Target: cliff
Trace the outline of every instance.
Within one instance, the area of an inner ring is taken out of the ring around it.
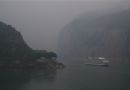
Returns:
[[[122,11],[108,14],[107,15],[95,16],[97,15],[89,16],[85,15],[80,17],[72,22],[64,28],[60,34],[59,47],[59,49],[60,53],[64,53],[61,55],[66,56],[71,56],[76,57],[74,56],[80,57],[95,56],[114,57],[129,57],[130,55],[130,24],[130,10],[126,10]]]
[[[0,65],[1,67],[14,68],[36,68],[57,69],[55,68],[59,66],[57,65],[62,65],[62,66],[64,65],[56,61],[57,55],[57,54],[53,52],[49,52],[45,50],[34,50],[27,45],[25,41],[24,41],[22,36],[20,32],[16,31],[16,29],[10,25],[8,25],[2,22],[0,22]]]
[[[12,60],[20,60],[18,59],[23,60],[23,59],[28,57],[25,57],[29,55],[27,54],[30,54],[33,50],[27,45],[23,39],[22,34],[21,36],[20,32],[16,31],[15,28],[10,25],[8,25],[2,22],[0,22],[0,55],[1,61],[7,62],[11,61],[12,63]]]

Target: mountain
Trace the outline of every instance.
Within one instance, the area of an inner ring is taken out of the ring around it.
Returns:
[[[60,69],[58,68],[62,68],[65,66],[61,63],[60,63],[56,60],[57,56],[57,54],[53,52],[49,52],[45,50],[34,50],[27,45],[25,41],[24,41],[22,36],[20,32],[18,32],[15,28],[10,25],[8,25],[2,22],[0,22],[0,69],[1,67],[8,68],[34,68],[41,69],[41,68],[48,71],[53,70]]]
[[[8,62],[12,62],[14,60],[22,60],[26,58],[27,58],[27,56],[33,52],[33,51],[26,43],[23,39],[23,38],[20,32],[16,31],[15,28],[10,25],[8,25],[2,22],[0,22],[0,55],[1,61]]]
[[[130,10],[123,10],[125,11],[114,12],[109,14],[103,15],[92,15],[88,13],[88,15],[84,15],[73,21],[71,23],[64,27],[60,34],[59,47],[59,52],[62,53],[62,56],[84,57],[94,56],[94,57],[98,56],[111,57],[129,57],[130,55],[130,15]]]

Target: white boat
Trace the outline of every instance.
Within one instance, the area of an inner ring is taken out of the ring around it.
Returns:
[[[103,57],[98,57],[98,59],[102,60],[106,59]]]
[[[89,65],[100,66],[109,66],[109,61],[103,57],[89,57],[88,60],[89,61],[85,63],[85,65]]]
[[[106,67],[110,65],[108,64],[99,64],[89,63],[85,63],[85,65],[89,65],[98,66],[102,66]]]

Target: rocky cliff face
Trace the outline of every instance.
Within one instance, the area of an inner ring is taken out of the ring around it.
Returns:
[[[2,22],[0,22],[0,67],[18,68],[24,68],[22,69],[31,68],[36,68],[34,69],[38,68],[38,69],[40,68],[50,70],[50,69],[54,70],[58,68],[60,68],[64,66],[63,64],[56,61],[57,55],[57,54],[53,52],[49,52],[45,50],[34,50],[28,46],[24,40],[23,39],[22,34],[21,36],[20,32],[16,31],[15,28],[10,25],[8,25]]]
[[[20,32],[16,31],[15,28],[10,25],[8,25],[2,22],[0,22],[0,55],[1,61],[8,62],[14,60],[21,60],[26,59],[29,54],[31,54],[31,53],[33,50],[27,45],[23,39],[22,34],[21,36]]]
[[[60,52],[65,56],[80,56],[84,57],[91,56],[95,56],[114,57],[129,57],[130,55],[130,15],[130,11],[128,10],[124,11],[108,14],[110,15],[105,15],[101,17],[97,17],[95,18],[95,16],[90,17],[87,16],[81,17],[71,23],[69,24],[71,25],[66,26],[61,33],[60,38],[60,44],[59,42]],[[85,18],[94,18],[94,19],[89,20]]]

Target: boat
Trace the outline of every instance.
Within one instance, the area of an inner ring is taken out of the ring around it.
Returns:
[[[85,63],[85,65],[89,65],[96,66],[102,66],[106,67],[110,65],[106,64],[97,64],[89,63]]]
[[[89,65],[98,66],[102,66],[106,67],[109,66],[109,61],[103,57],[88,57],[88,62],[85,63],[85,65]]]

